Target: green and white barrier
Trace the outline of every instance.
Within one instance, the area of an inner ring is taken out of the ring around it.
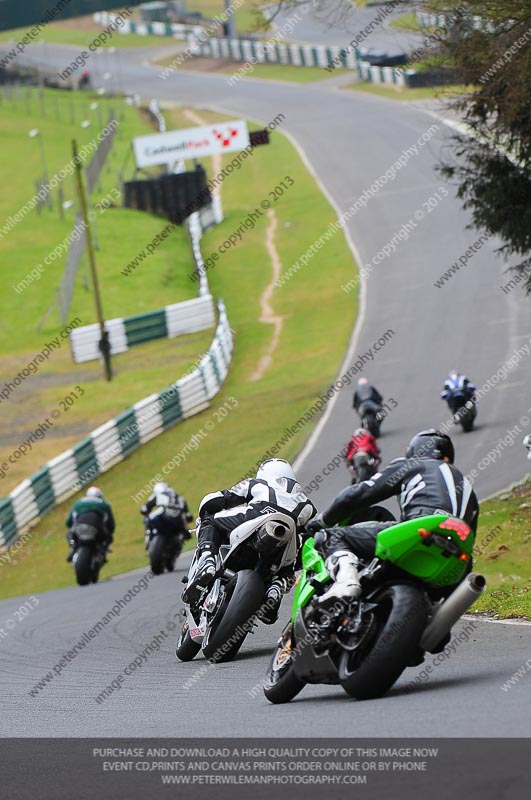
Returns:
[[[219,320],[211,346],[196,367],[173,384],[145,398],[113,419],[100,426],[75,446],[53,459],[32,476],[21,483],[7,497],[0,500],[0,548],[9,549],[28,527],[35,523],[54,507],[121,461],[142,445],[177,423],[207,408],[226,378],[231,360],[233,344],[232,334],[223,302],[218,304]]]
[[[253,40],[220,38],[212,37],[203,42],[191,35],[188,39],[188,45],[195,56],[223,59],[251,63],[271,63],[305,67],[316,66],[324,68],[332,63],[345,68],[356,69],[357,63],[358,51],[347,51],[343,48],[336,46],[312,45],[277,42],[264,42]]]
[[[213,298],[207,291],[203,296],[171,305],[154,311],[123,318],[117,318],[105,321],[105,328],[109,336],[111,355],[127,352],[131,347],[160,338],[171,338],[208,329],[215,324],[215,314]],[[102,358],[98,346],[101,336],[99,324],[92,324],[75,329],[69,336],[72,356],[75,363],[81,363]]]
[[[185,39],[190,35],[200,35],[204,29],[200,26],[196,26],[174,23],[169,23],[157,21],[149,22],[137,22],[120,18],[120,26],[117,25],[115,31],[120,34],[135,34],[143,36],[150,35],[172,37],[178,39]],[[105,27],[116,22],[117,15],[104,11],[93,14],[93,21]]]
[[[371,82],[375,84],[392,84],[402,86],[408,86],[407,78],[408,74],[415,74],[415,70],[403,70],[392,67],[382,67],[372,65],[365,61],[358,62],[358,70],[359,78],[364,81]]]
[[[190,238],[195,266],[196,272],[199,277],[199,296],[204,297],[209,295],[209,288],[200,247],[200,241],[204,230],[222,221],[223,215],[219,196],[214,196],[212,204],[189,216],[186,223]]]
[[[416,10],[416,20],[420,27],[434,29],[442,29],[451,28],[455,23],[457,12],[455,9],[449,9],[447,12],[437,13]],[[503,26],[497,26],[490,20],[486,20],[480,16],[468,14],[462,16],[466,21],[469,28],[486,32],[493,33],[499,32]],[[511,23],[504,23],[508,25]]]

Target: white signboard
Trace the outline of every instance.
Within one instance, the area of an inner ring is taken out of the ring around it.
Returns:
[[[170,163],[183,159],[192,159],[219,153],[244,150],[250,143],[246,120],[235,120],[217,124],[195,127],[139,137],[133,139],[133,147],[137,168]]]

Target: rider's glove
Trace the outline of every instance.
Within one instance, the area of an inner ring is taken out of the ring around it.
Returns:
[[[147,509],[146,505],[142,505],[140,509],[140,513],[143,515],[147,514]]]
[[[314,533],[322,529],[325,525],[322,514],[319,513],[309,521],[306,525],[306,531],[310,533]]]

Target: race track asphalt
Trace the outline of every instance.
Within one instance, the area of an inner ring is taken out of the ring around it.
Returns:
[[[426,145],[348,222],[348,232],[364,265],[370,264],[361,323],[339,376],[390,329],[392,335],[363,373],[397,404],[384,423],[381,444],[385,461],[401,454],[412,432],[447,418],[438,391],[448,368],[459,367],[482,387],[517,349],[530,343],[528,304],[519,290],[504,295],[499,286],[507,281],[505,266],[494,253],[497,242],[489,242],[441,289],[433,285],[480,235],[466,228],[469,218],[434,168],[447,144],[451,131],[422,108],[316,84],[303,86],[243,79],[231,88],[222,77],[176,73],[162,81],[158,69],[140,63],[138,51],[122,55],[121,88],[149,97],[217,109],[265,124],[281,113],[286,115],[281,127],[299,145],[337,209],[344,211],[435,123],[439,127]],[[329,736],[529,736],[528,677],[505,692],[499,687],[529,658],[530,626],[476,621],[471,640],[459,644],[453,656],[437,666],[416,692],[404,693],[404,688],[422,669],[408,670],[385,699],[350,703],[338,687],[309,687],[289,706],[272,708],[255,688],[262,678],[281,623],[250,636],[237,662],[199,671],[203,663],[177,664],[174,659],[175,633],[168,631],[161,648],[101,705],[94,699],[166,625],[176,623],[184,559],[175,574],[156,578],[34,698],[28,692],[140,577],[129,575],[83,589],[73,588],[41,594],[39,605],[1,640],[2,736],[194,736],[304,735]],[[455,433],[457,464],[465,471],[478,470],[476,489],[482,498],[524,476],[527,466],[521,440],[528,428],[531,359],[525,354],[505,380],[500,380],[480,402],[477,430],[471,434]],[[303,485],[322,471],[347,440],[357,423],[351,408],[352,386],[335,393],[332,410],[298,470]],[[312,498],[322,508],[345,483],[346,473],[342,467],[334,471]],[[416,223],[409,237],[401,240],[393,253],[376,264],[371,261],[410,219]],[[514,426],[522,428],[485,469],[477,466]],[[67,64],[74,51],[48,48],[46,59],[58,66]],[[0,603],[0,620],[10,618],[23,599],[13,599]],[[326,258],[314,257],[305,270],[326,269]],[[255,157],[268,158],[266,148]]]

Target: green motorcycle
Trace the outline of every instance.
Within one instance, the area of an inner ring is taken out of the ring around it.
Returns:
[[[265,696],[272,704],[289,702],[308,684],[340,684],[349,696],[359,699],[379,698],[388,691],[406,668],[421,663],[425,652],[439,653],[448,642],[451,628],[484,590],[486,582],[482,575],[470,572],[475,535],[464,521],[441,513],[399,523],[380,532],[377,536],[375,556],[372,560],[361,562],[359,572],[362,594],[357,601],[336,601],[332,608],[322,608],[314,601],[331,581],[323,558],[316,548],[314,538],[307,539],[302,548],[302,571],[296,586],[291,620],[282,633],[269,666],[264,687]]]

